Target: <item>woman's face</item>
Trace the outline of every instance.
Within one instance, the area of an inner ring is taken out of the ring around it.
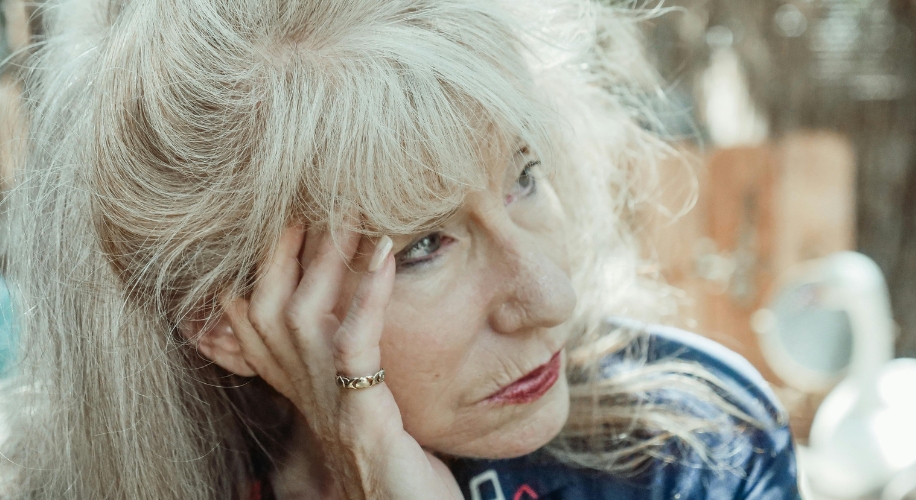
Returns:
[[[562,366],[565,362],[562,352],[569,333],[562,325],[570,316],[577,301],[570,280],[563,230],[564,214],[555,194],[540,168],[539,162],[525,147],[491,146],[484,152],[491,171],[489,190],[470,194],[461,210],[432,232],[396,238],[394,250],[398,268],[392,298],[387,308],[381,350],[386,380],[400,408],[406,430],[425,448],[453,455],[498,458],[522,455],[539,448],[557,434],[566,421],[569,409],[569,393]]]

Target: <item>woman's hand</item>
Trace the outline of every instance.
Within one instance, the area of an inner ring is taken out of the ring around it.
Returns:
[[[348,390],[335,385],[337,373],[350,377],[371,376],[381,368],[379,344],[383,328],[384,312],[392,292],[395,270],[390,239],[382,238],[370,263],[370,271],[362,276],[349,304],[343,304],[344,283],[361,238],[356,232],[339,236],[340,252],[329,234],[293,227],[286,230],[265,274],[249,300],[236,299],[225,307],[247,363],[265,380],[295,404],[304,417],[334,478],[334,490],[346,499],[437,499],[462,498],[459,487],[445,464],[427,452],[404,430],[400,413],[392,394],[384,383],[366,389]]]

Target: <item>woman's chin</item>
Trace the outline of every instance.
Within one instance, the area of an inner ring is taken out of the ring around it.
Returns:
[[[503,459],[514,458],[532,453],[545,445],[558,435],[565,425],[569,415],[570,406],[569,391],[566,379],[561,376],[554,386],[538,400],[524,405],[507,405],[495,407],[491,411],[504,413],[503,423],[493,430],[482,430],[474,437],[452,445],[440,451],[452,456],[471,457],[485,459]]]
[[[565,377],[560,377],[554,387],[546,393],[540,402],[544,405],[539,408],[529,417],[508,428],[488,454],[486,458],[501,459],[514,458],[534,452],[548,443],[558,435],[566,424],[569,415],[570,407],[569,389]]]

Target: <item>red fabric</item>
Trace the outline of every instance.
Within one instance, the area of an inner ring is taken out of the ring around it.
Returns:
[[[262,495],[262,481],[257,481],[252,484],[248,500],[263,500]]]

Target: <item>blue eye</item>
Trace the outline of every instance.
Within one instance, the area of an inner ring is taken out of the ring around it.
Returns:
[[[532,161],[527,164],[520,174],[516,182],[516,186],[520,189],[520,193],[518,196],[523,196],[534,193],[536,191],[537,183],[533,171],[534,167],[540,164],[540,161]]]
[[[447,238],[440,233],[432,233],[422,237],[411,244],[396,255],[396,262],[399,267],[408,267],[431,260],[435,255],[443,246]]]
[[[540,164],[540,160],[534,160],[525,165],[518,177],[511,191],[507,194],[505,202],[508,205],[519,199],[533,195],[537,190],[537,181],[533,171],[536,166]]]

